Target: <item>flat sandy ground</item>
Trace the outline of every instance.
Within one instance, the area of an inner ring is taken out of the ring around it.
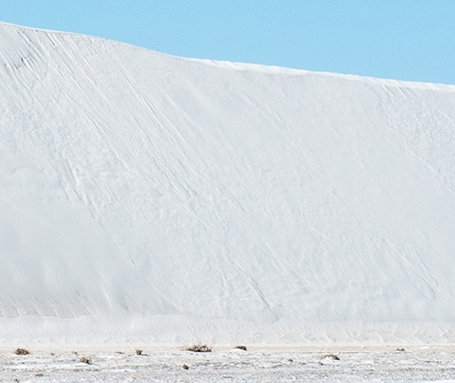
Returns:
[[[212,352],[198,353],[186,351],[182,348],[143,348],[142,355],[137,355],[134,348],[129,347],[115,349],[79,348],[61,350],[48,348],[39,350],[29,349],[30,355],[15,355],[14,349],[0,349],[0,382],[257,382],[403,382],[414,382],[455,380],[455,347],[442,346],[428,347],[350,347],[312,347],[288,349],[282,348],[251,348],[246,351],[226,348],[214,348]],[[89,358],[90,364],[81,362],[81,358]]]

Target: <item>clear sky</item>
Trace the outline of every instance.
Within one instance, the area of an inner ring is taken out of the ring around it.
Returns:
[[[126,42],[165,53],[186,57],[268,64],[309,70],[336,72],[397,79],[455,84],[455,0],[108,0],[0,0],[0,21],[28,26],[88,34]]]

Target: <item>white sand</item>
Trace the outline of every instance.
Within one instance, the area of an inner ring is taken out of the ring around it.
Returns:
[[[301,349],[249,349],[245,351],[230,349],[215,349],[210,353],[193,353],[176,348],[172,349],[144,348],[141,356],[136,355],[134,347],[109,350],[77,349],[62,351],[52,349],[32,351],[32,354],[25,356],[14,355],[11,350],[0,352],[0,382],[11,382],[17,379],[21,382],[177,382],[305,382],[369,383],[373,382],[390,383],[431,381],[445,379],[445,383],[453,383],[455,368],[455,349],[446,347],[442,348],[412,348],[399,351],[391,347],[361,348],[329,348],[325,347]],[[81,363],[81,358],[89,359],[90,364]],[[183,369],[183,365],[188,366],[187,370]],[[332,358],[334,354],[338,360]]]

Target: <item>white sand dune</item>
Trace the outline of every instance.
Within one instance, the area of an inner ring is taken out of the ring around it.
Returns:
[[[4,342],[126,342],[136,340],[166,344],[180,344],[197,341],[219,344],[240,341],[269,344],[426,342],[455,343],[455,86],[401,82],[251,65],[176,58],[121,43],[88,36],[42,31],[0,23],[0,339]]]

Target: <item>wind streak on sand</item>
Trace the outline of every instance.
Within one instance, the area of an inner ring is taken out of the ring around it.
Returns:
[[[13,343],[17,340],[117,342],[134,339],[169,344],[187,344],[195,340],[207,342],[323,343],[337,341],[354,343],[415,342],[427,341],[454,342],[455,250],[455,87],[391,81],[241,64],[182,59],[95,37],[34,30],[0,23],[0,339]]]

